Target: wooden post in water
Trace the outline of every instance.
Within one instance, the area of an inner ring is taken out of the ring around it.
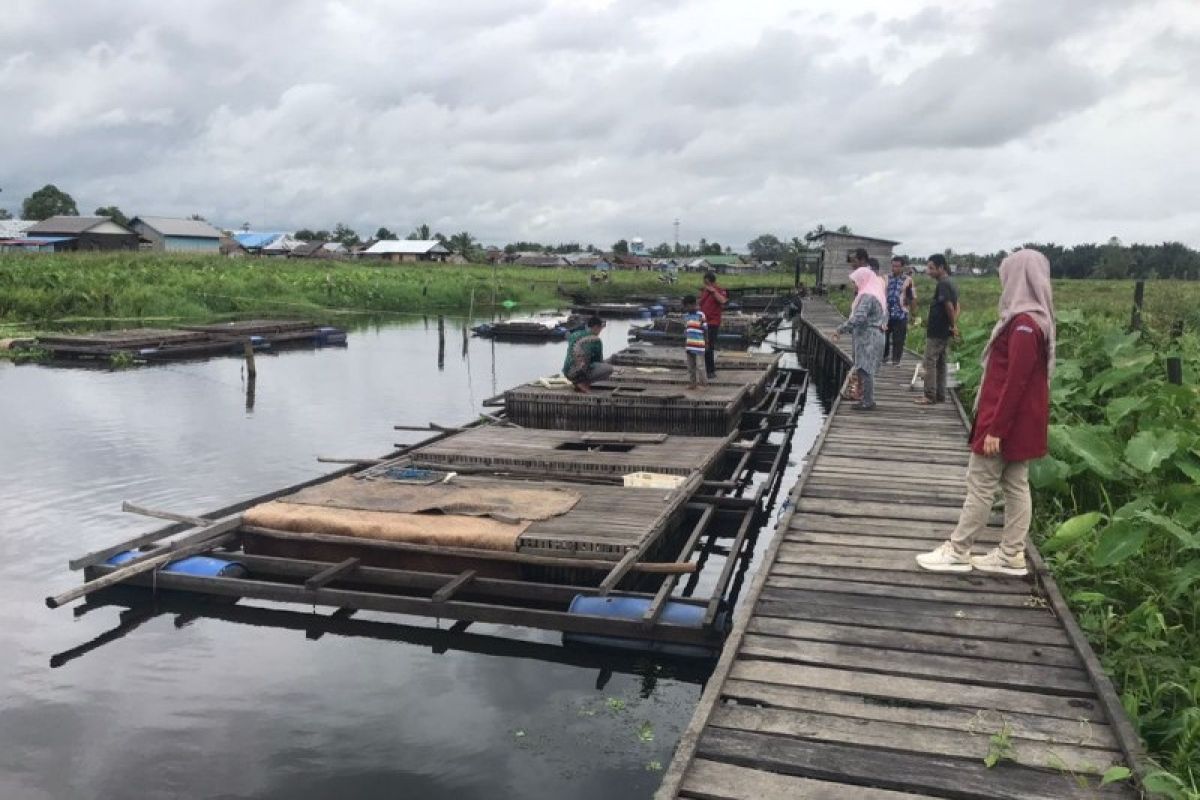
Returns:
[[[438,366],[439,370],[443,370],[445,361],[445,319],[443,315],[439,314],[437,318],[438,324]]]
[[[257,374],[253,346],[250,340],[244,341],[244,352],[246,376],[245,409],[252,412],[255,404],[256,386],[256,378]]]
[[[1136,331],[1142,329],[1142,312],[1145,284],[1145,280],[1138,280],[1135,285],[1134,302],[1131,318],[1130,329]]]

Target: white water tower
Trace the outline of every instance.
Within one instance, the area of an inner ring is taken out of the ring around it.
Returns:
[[[645,255],[645,245],[644,240],[640,237],[634,237],[630,242],[630,253],[634,255]]]

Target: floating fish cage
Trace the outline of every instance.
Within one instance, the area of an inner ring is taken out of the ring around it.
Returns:
[[[545,386],[534,382],[519,386],[504,393],[504,407],[509,418],[520,426],[564,430],[658,432],[696,436],[725,436],[737,429],[741,412],[749,399],[750,391],[748,386],[716,385],[691,389],[686,387],[649,383],[594,384],[589,393],[580,393],[570,386]]]
[[[718,472],[733,435],[722,438],[684,436],[659,433],[608,433],[520,428],[505,426],[480,426],[447,438],[400,458],[394,463],[451,471],[485,470],[525,475],[536,474],[578,479],[618,481],[629,473],[644,472],[686,477],[695,472],[709,478]]]
[[[85,583],[46,600],[52,608],[117,585],[146,587],[151,591],[392,613],[556,630],[572,641],[713,656],[720,648],[740,584],[735,578],[774,502],[791,446],[774,432],[791,429],[802,407],[808,377],[803,370],[782,367],[771,354],[722,354],[717,363],[728,381],[694,393],[678,385],[681,348],[644,348],[620,373],[652,370],[644,380],[588,395],[532,384],[505,392],[506,409],[462,428],[440,428],[421,443],[197,517],[130,506],[125,509],[176,522],[72,560],[69,567],[84,570]],[[706,597],[694,597],[697,571],[720,539],[727,554]]]
[[[619,366],[642,367],[662,367],[678,369],[686,369],[686,356],[683,347],[646,345],[631,346],[613,355],[610,363]],[[776,353],[722,351],[715,356],[718,373],[723,369],[744,370],[762,370],[773,372],[780,362],[781,356]]]
[[[656,384],[682,386],[689,384],[690,380],[686,369],[665,367],[615,366],[611,377],[594,385],[599,387],[628,384]],[[748,386],[750,400],[759,399],[776,372],[772,371],[751,369],[728,369],[721,367],[715,376],[708,378],[708,386]]]
[[[571,306],[572,312],[585,316],[598,316],[604,319],[623,318],[648,318],[652,316],[651,306],[632,303],[588,303]]]
[[[537,319],[511,320],[479,324],[471,329],[478,337],[509,341],[551,341],[564,339],[571,331],[577,330],[583,326],[584,320],[577,316]]]
[[[124,356],[143,361],[179,360],[224,355],[242,355],[247,343],[254,349],[280,349],[291,347],[344,345],[347,340],[346,331],[335,327],[316,325],[307,321],[285,320],[250,320],[206,325],[184,326],[178,329],[130,329],[81,334],[47,334],[38,337],[31,345],[47,352],[51,358],[87,360],[108,360],[116,356]]]

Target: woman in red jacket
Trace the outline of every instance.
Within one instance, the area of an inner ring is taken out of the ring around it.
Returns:
[[[1046,454],[1049,416],[1049,381],[1055,362],[1055,318],[1048,260],[1037,250],[1023,249],[1006,258],[1000,266],[1001,291],[998,320],[983,355],[984,373],[977,399],[975,420],[970,437],[971,452],[966,479],[967,496],[958,523],[950,539],[931,552],[917,556],[917,563],[927,570],[948,572],[968,572],[973,568],[985,572],[1019,576],[1027,574],[1024,551],[1033,512],[1028,482],[1028,462]],[[1002,490],[1005,501],[1005,523],[1000,545],[983,556],[971,557],[970,550],[975,537],[986,526],[997,490]]]

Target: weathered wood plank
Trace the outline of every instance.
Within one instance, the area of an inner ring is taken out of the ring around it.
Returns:
[[[1003,662],[1016,662],[1067,667],[1082,669],[1083,665],[1075,652],[1070,647],[988,641],[947,635],[879,629],[847,624],[835,624],[757,616],[750,621],[747,632],[791,639],[839,643],[893,650],[949,655]]]
[[[1095,800],[1099,798],[1132,796],[1127,787],[1081,787],[1072,776],[1007,763],[990,770],[980,761],[925,754],[918,755],[838,744],[818,742],[710,727],[701,739],[697,752],[701,757],[803,777],[921,793],[936,793],[965,800]]]
[[[779,588],[768,584],[763,590],[762,599],[786,602],[805,602],[854,608],[863,610],[863,622],[868,624],[870,615],[877,611],[891,611],[942,618],[1012,622],[1030,625],[1057,627],[1057,620],[1048,609],[1022,608],[998,608],[961,603],[957,604],[856,594],[849,592],[813,591]]]
[[[783,576],[770,576],[766,586],[779,588],[867,595],[884,598],[903,598],[928,601],[935,601],[957,605],[981,605],[997,607],[1028,608],[1040,608],[1045,602],[1033,594],[993,593],[980,590],[932,589],[923,587],[883,586],[866,583],[847,583],[834,580],[803,578]]]
[[[994,661],[965,657],[882,649],[877,647],[795,640],[749,633],[744,639],[740,652],[743,657],[780,660],[789,663],[845,668],[890,675],[927,677],[970,686],[987,686],[1061,694],[1065,696],[1089,697],[1094,693],[1086,675],[1081,669]]]
[[[771,575],[829,579],[848,582],[861,582],[888,585],[918,586],[943,589],[979,589],[985,591],[1027,595],[1030,591],[1030,584],[1003,577],[994,577],[975,571],[968,573],[921,573],[897,570],[874,570],[849,567],[823,566],[778,562],[771,569]]]
[[[844,784],[819,781],[697,758],[683,781],[680,796],[700,800],[917,800],[928,796],[864,787],[848,787]]]
[[[873,696],[869,693],[843,693],[821,689],[729,679],[722,688],[724,696],[744,704],[826,713],[855,718],[895,722],[917,727],[941,728],[968,734],[999,731],[1007,725],[1015,738],[1066,744],[1104,750],[1116,750],[1116,740],[1108,725],[1083,719],[1065,719],[1022,712],[964,708],[934,703],[907,701],[887,695]]]
[[[881,697],[953,707],[1040,714],[1070,720],[1102,720],[1102,710],[1093,699],[1062,696],[1008,688],[958,684],[934,678],[900,676],[752,659],[738,659],[729,673],[731,677],[744,680]]]
[[[852,606],[824,605],[818,602],[781,601],[764,598],[756,605],[755,614],[761,616],[856,625],[871,628],[945,634],[977,639],[985,639],[1004,642],[1023,642],[1031,644],[1065,645],[1069,643],[1064,633],[1054,626],[1030,625],[1009,621],[987,621],[921,615],[875,608],[869,615]]]
[[[860,548],[868,551],[885,550],[894,550],[902,552],[917,553],[930,550],[945,540],[938,538],[910,538],[898,536],[872,536],[812,531],[796,532],[790,531],[785,534],[785,541],[816,546],[824,544],[840,547],[849,547]],[[992,531],[988,531],[976,540],[978,545],[986,545],[998,543],[1000,536]]]
[[[723,706],[714,711],[712,727],[788,736],[806,740],[885,748],[904,752],[964,758],[982,763],[990,751],[990,736],[1004,729],[1003,721],[995,728],[960,732],[874,720],[849,718],[820,713],[738,706]],[[1120,762],[1120,754],[1113,750],[1104,750],[1026,740],[1013,740],[1011,762],[1027,766],[1097,775]]]

